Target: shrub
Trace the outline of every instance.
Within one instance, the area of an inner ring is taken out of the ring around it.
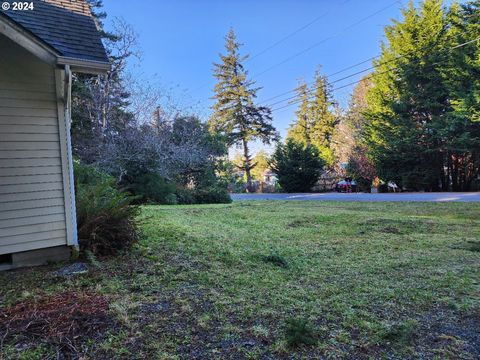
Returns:
[[[89,250],[98,255],[111,255],[131,246],[137,239],[137,230],[134,219],[138,212],[138,208],[131,205],[135,198],[126,193],[119,191],[115,186],[114,179],[102,172],[92,167],[75,163],[74,169],[75,173],[78,236],[81,250]]]
[[[288,345],[292,347],[296,347],[302,345],[315,345],[316,341],[313,330],[305,319],[288,319],[287,322],[285,331],[286,333],[286,338]]]
[[[226,203],[231,203],[232,200],[228,192],[225,188],[218,186],[212,186],[210,187],[193,189],[179,188],[176,193],[177,195],[178,203],[187,205],[190,204],[203,204]]]
[[[176,186],[158,174],[150,173],[137,176],[129,186],[133,194],[138,196],[140,201],[146,203],[150,203],[167,204],[172,205],[177,203],[177,198],[175,194]]]
[[[228,203],[233,202],[227,190],[221,187],[212,187],[195,189],[194,194],[195,199],[195,203],[200,204]]]
[[[176,191],[176,195],[178,204],[187,205],[194,204],[195,202],[195,195],[193,190],[184,188],[178,188]]]
[[[308,192],[318,180],[324,162],[320,159],[318,150],[314,146],[301,144],[290,139],[286,144],[279,144],[276,149],[271,160],[271,166],[273,171],[277,174],[279,183],[284,192]]]

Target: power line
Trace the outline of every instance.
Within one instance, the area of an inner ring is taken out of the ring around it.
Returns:
[[[259,77],[268,72],[306,53],[322,44],[343,34],[352,28],[366,21],[380,13],[397,4],[402,3],[398,0],[397,0],[392,3],[371,14],[348,26],[339,32],[331,36],[327,37],[316,43],[287,58],[280,62],[272,66],[253,76],[254,79]]]
[[[379,57],[381,55],[377,55],[377,56],[369,58],[370,59],[365,60],[337,71],[334,73],[326,75],[327,78],[334,76],[349,70],[356,67],[372,61]],[[285,92],[269,98],[259,103],[259,104],[263,104],[283,96],[295,92],[297,88],[293,89]],[[310,86],[313,85],[313,81],[312,83],[306,85]]]
[[[382,55],[378,55],[367,59],[355,64],[339,70],[331,74],[326,75],[327,78],[334,76],[356,67],[363,64],[370,62],[380,57]],[[357,75],[375,68],[375,66],[370,67],[340,79],[337,79],[328,83],[333,84],[346,79]],[[298,87],[267,99],[258,104],[263,104],[288,94],[293,93],[298,89]],[[390,60],[382,62],[376,65],[377,66],[387,64],[396,60],[414,53],[413,50],[406,53],[407,54],[400,55]],[[290,97],[268,105],[268,106],[272,106],[296,98],[295,97]],[[307,84],[307,86],[311,86],[315,83],[313,82]],[[452,51],[455,47],[451,49]]]
[[[363,79],[358,80],[332,89],[332,91],[336,91],[350,86],[356,84],[365,79],[370,79],[389,72],[393,70],[398,70],[398,67],[392,67],[385,71],[375,74],[373,74]],[[480,40],[480,36],[474,39],[455,46],[450,48],[442,49],[445,51],[449,51],[457,49],[465,46],[472,43]],[[272,112],[283,109],[299,103],[303,100],[298,100],[272,110]],[[406,56],[409,54],[405,54],[385,62],[380,65],[382,65],[393,61]],[[429,65],[432,66],[440,64],[449,59],[445,59],[447,60],[439,61]],[[316,89],[312,89],[307,91],[307,93],[313,93]],[[347,76],[343,79],[348,78]]]
[[[348,26],[339,32],[322,40],[295,54],[286,59],[281,62],[274,65],[264,70],[260,73],[252,77],[252,81],[253,80],[275,68],[284,64],[305,53],[332,39],[342,35],[349,30],[354,27],[366,21],[396,4],[401,4],[401,0],[397,0],[385,7],[380,9],[373,13]],[[307,28],[325,16],[328,15],[329,11],[316,18],[278,41],[255,55],[247,60],[247,61],[257,57],[268,51],[296,34]],[[206,83],[193,90],[195,91],[201,89],[208,85],[208,83]],[[346,0],[340,5],[344,5],[352,0]],[[190,106],[202,100],[200,100],[188,105]]]
[[[360,74],[373,69],[376,68],[373,66],[368,68],[367,68],[352,74],[336,80],[328,83],[331,85],[341,81],[342,81]],[[284,102],[287,101],[297,98],[297,94],[293,96],[276,102],[268,105],[270,106],[270,107]],[[312,92],[316,89],[312,89],[305,92],[308,93]],[[291,92],[295,91],[297,90],[293,90]]]
[[[306,29],[320,20],[326,16],[330,13],[330,10],[329,10],[317,17],[308,23],[295,30],[291,33],[282,38],[251,57],[246,60],[246,62],[251,61],[256,58],[260,56],[279,45],[280,44],[289,39],[300,32]],[[342,6],[351,1],[352,0],[345,0],[344,2],[339,5]]]
[[[270,45],[254,55],[248,58],[245,62],[248,62],[264,54],[292,37],[297,34],[306,29],[320,20],[329,14],[332,10],[329,10],[324,13],[306,24],[298,28],[284,37]],[[210,84],[206,83],[194,89],[196,91],[201,89]],[[345,0],[340,6],[344,5],[352,0]],[[189,105],[190,106],[196,103],[196,102]]]

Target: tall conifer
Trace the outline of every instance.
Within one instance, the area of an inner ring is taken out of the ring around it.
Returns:
[[[235,33],[232,28],[226,37],[226,55],[220,55],[221,63],[214,63],[214,76],[218,81],[214,89],[214,97],[216,101],[213,107],[214,112],[209,121],[211,131],[222,134],[229,146],[236,145],[243,149],[243,167],[247,180],[247,191],[253,191],[252,176],[251,171],[254,167],[249,146],[251,141],[259,140],[268,145],[278,139],[278,134],[272,124],[271,110],[267,107],[255,105],[254,101],[260,88],[254,86],[254,82],[248,79],[248,73],[244,67],[243,63],[249,56],[240,56],[239,49],[241,45],[237,40]]]

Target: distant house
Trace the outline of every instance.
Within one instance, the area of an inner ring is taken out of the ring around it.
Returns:
[[[273,170],[267,169],[263,172],[262,177],[263,175],[263,182],[268,185],[272,185],[273,186],[277,184],[278,180],[277,174],[272,171]]]
[[[7,2],[12,6],[4,5],[0,12],[0,269],[42,264],[48,260],[67,259],[72,248],[77,246],[75,203],[70,135],[70,113],[72,72],[81,72],[95,74],[105,73],[109,68],[108,59],[88,4],[83,0],[33,0],[33,10],[14,10],[14,2],[2,0],[3,4]]]

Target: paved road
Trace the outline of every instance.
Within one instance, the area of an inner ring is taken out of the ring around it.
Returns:
[[[237,201],[262,200],[291,200],[314,201],[353,201],[376,202],[402,201],[425,202],[480,202],[480,192],[460,193],[452,193],[385,193],[379,194],[357,193],[332,193],[280,194],[232,194],[232,200]]]

